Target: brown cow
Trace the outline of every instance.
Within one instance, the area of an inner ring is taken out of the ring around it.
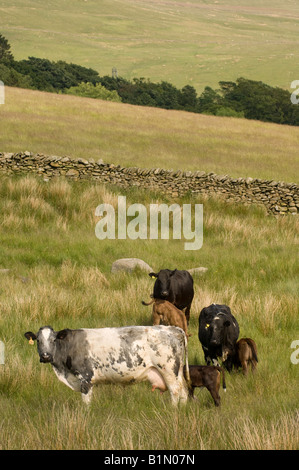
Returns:
[[[189,397],[194,399],[194,387],[206,387],[209,391],[213,399],[216,406],[220,406],[220,401],[221,401],[219,393],[221,373],[222,373],[222,385],[225,392],[226,390],[225,377],[225,373],[223,368],[218,366],[207,366],[193,365],[189,365],[189,369],[191,384],[191,388],[189,388]],[[185,373],[185,366],[184,368],[184,375]]]
[[[242,367],[242,371],[245,376],[248,374],[248,367],[250,363],[252,371],[253,373],[256,368],[258,360],[257,355],[257,347],[255,341],[250,338],[241,338],[236,344],[236,351],[234,360],[234,364],[235,368]]]
[[[153,308],[152,315],[153,325],[157,325],[161,324],[179,327],[186,333],[187,339],[190,335],[187,330],[187,321],[184,313],[180,310],[174,305],[168,301],[160,299],[154,299],[148,303],[142,301],[142,304],[147,306],[153,304]]]

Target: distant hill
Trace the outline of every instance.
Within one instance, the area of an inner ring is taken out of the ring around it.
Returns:
[[[12,5],[11,0],[2,0],[0,9],[1,19],[1,33],[8,38],[16,59],[25,59],[30,56],[66,61],[93,68],[101,75],[110,75],[113,67],[117,69],[119,75],[125,78],[144,77],[156,81],[165,80],[180,87],[190,84],[200,93],[206,86],[217,87],[219,80],[235,80],[241,76],[290,90],[290,83],[298,78],[298,63],[297,59],[298,40],[299,0],[289,1],[267,0],[261,4],[259,0],[209,0],[202,2],[195,0],[182,1],[176,0],[159,1],[109,0],[65,0],[61,2],[49,0],[47,6],[40,0],[31,1],[15,0]]]

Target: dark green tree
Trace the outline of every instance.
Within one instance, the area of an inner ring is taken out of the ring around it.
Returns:
[[[190,86],[191,85],[187,85],[182,88],[182,89],[179,94],[178,101],[179,104],[182,108],[183,109],[187,111],[196,112],[198,107],[198,100],[197,93],[194,87]]]
[[[13,54],[12,53],[10,49],[11,49],[11,47],[6,38],[1,34],[0,35],[0,63],[7,65],[11,64],[14,60]]]
[[[202,93],[198,99],[198,112],[203,113],[212,114],[216,114],[217,110],[221,107],[223,106],[223,99],[219,93],[211,88],[207,86]]]

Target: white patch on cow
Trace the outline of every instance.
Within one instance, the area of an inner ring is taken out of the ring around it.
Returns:
[[[222,359],[223,363],[227,358],[228,356],[228,352],[226,349],[225,351],[223,351],[222,355]]]
[[[75,391],[80,391],[81,387],[80,381],[72,374],[68,374],[67,378],[65,374],[65,373],[60,372],[54,365],[53,368],[53,369],[58,379],[63,383]]]
[[[90,357],[96,365],[91,383],[95,384],[102,383],[120,383],[124,384],[135,383],[149,380],[152,385],[163,390],[169,389],[174,404],[180,400],[186,401],[188,397],[187,389],[183,376],[183,360],[185,347],[183,341],[176,354],[180,359],[181,365],[178,377],[174,376],[173,369],[176,357],[172,357],[172,352],[169,341],[173,339],[173,327],[161,326],[147,327],[139,326],[118,328],[90,329],[83,329],[87,335],[88,348],[90,352]],[[184,338],[184,333],[181,329],[182,339]]]
[[[81,394],[83,402],[87,405],[90,405],[92,397],[92,391],[93,393],[92,387],[88,392],[87,394],[83,394],[83,393]]]
[[[46,342],[47,340],[48,342],[49,336],[50,338],[51,332],[52,330],[49,328],[44,328],[41,333],[41,334]]]
[[[213,365],[216,366],[220,366],[219,361],[218,363],[217,359],[213,358],[212,361]]]

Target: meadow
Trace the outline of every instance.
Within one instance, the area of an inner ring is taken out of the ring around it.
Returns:
[[[289,216],[277,218],[267,216],[261,208],[233,205],[211,198],[186,196],[177,202],[204,203],[204,243],[200,251],[183,251],[183,240],[98,240],[95,235],[95,207],[104,201],[116,207],[118,194],[127,195],[127,205],[137,202],[147,205],[153,202],[172,203],[170,198],[155,193],[133,189],[126,191],[85,181],[79,183],[58,179],[47,182],[28,174],[21,177],[1,176],[0,193],[0,301],[1,305],[0,338],[5,344],[5,364],[0,366],[0,449],[85,449],[134,450],[255,449],[299,449],[298,425],[299,421],[298,394],[299,365],[291,362],[291,342],[299,339],[298,318],[298,217]],[[229,304],[240,325],[240,337],[249,336],[257,342],[259,362],[257,372],[247,378],[236,372],[226,374],[227,392],[220,391],[222,402],[221,409],[216,409],[206,389],[195,392],[198,400],[176,409],[171,406],[169,394],[152,393],[150,384],[145,383],[123,388],[114,384],[96,388],[90,410],[81,401],[81,396],[58,381],[50,365],[40,364],[36,346],[30,346],[24,336],[25,330],[37,331],[40,326],[50,325],[56,330],[64,328],[146,325],[151,324],[151,308],[142,306],[141,299],[148,299],[153,287],[153,280],[142,271],[114,274],[110,272],[113,261],[122,257],[139,257],[154,268],[185,269],[200,266],[209,267],[205,275],[194,275],[195,293],[190,319],[189,364],[203,364],[203,355],[197,336],[198,316],[202,308],[214,302]]]
[[[159,450],[299,450],[298,364],[291,362],[292,342],[299,339],[298,256],[299,221],[297,216],[271,217],[261,208],[227,203],[211,197],[187,195],[174,201],[180,203],[204,203],[204,242],[199,251],[184,251],[184,240],[98,240],[95,235],[95,208],[103,202],[116,207],[118,194],[127,196],[127,204],[173,203],[172,199],[157,193],[134,188],[127,190],[86,181],[74,182],[61,178],[46,181],[36,176],[7,176],[0,174],[0,339],[5,345],[5,363],[0,365],[0,450],[56,449]],[[297,77],[298,26],[299,10],[298,1],[266,2],[238,0],[203,2],[115,0],[112,12],[110,0],[101,0],[101,11],[96,0],[48,0],[47,9],[42,1],[2,0],[0,6],[1,32],[8,40],[17,61],[32,56],[70,62],[94,68],[102,75],[110,74],[113,66],[123,78],[145,77],[155,81],[165,80],[181,87],[190,84],[200,93],[206,85],[216,88],[219,80],[235,80],[241,76],[287,89]],[[207,171],[238,177],[253,177],[299,183],[298,128],[223,117],[206,116],[5,87],[5,104],[0,106],[0,151],[13,152],[23,151],[98,160],[121,165]],[[151,308],[140,305],[142,300],[148,300],[154,281],[142,271],[111,274],[112,261],[124,257],[139,257],[155,269],[207,267],[207,273],[194,275],[195,296],[191,310],[189,349],[189,364],[204,364],[204,356],[197,337],[198,316],[202,308],[214,302],[229,305],[240,326],[240,337],[251,337],[257,342],[259,363],[256,373],[247,377],[235,371],[226,375],[227,393],[220,390],[222,406],[216,409],[207,390],[195,390],[196,400],[174,409],[167,392],[162,396],[147,383],[126,387],[107,385],[95,388],[91,406],[87,409],[80,396],[59,382],[49,364],[40,364],[36,346],[29,345],[23,334],[49,324],[55,329],[151,324]]]
[[[12,152],[28,151],[53,155],[99,159],[122,166],[138,166],[148,168],[156,168],[198,170],[220,174],[227,174],[233,177],[248,177],[299,183],[299,164],[298,153],[299,131],[298,127],[279,125],[226,117],[208,116],[179,111],[169,111],[161,109],[128,105],[99,100],[5,87],[5,104],[0,106],[1,131],[0,136],[0,151]]]
[[[298,28],[299,8],[298,1],[287,1],[282,4],[279,0],[264,1],[262,6],[259,1],[233,0],[189,1],[169,0],[165,2],[155,1],[113,0],[113,6],[109,0],[96,1],[68,0],[63,1],[49,0],[46,10],[43,1],[2,0],[0,8],[1,24],[1,34],[7,37],[17,60],[25,59],[29,56],[66,61],[93,68],[102,75],[110,75],[113,67],[117,68],[119,76],[129,79],[144,77],[159,82],[163,80],[180,87],[190,84],[200,93],[206,86],[217,87],[219,80],[235,80],[239,77],[262,81],[270,85],[289,89],[292,81],[298,79]]]

